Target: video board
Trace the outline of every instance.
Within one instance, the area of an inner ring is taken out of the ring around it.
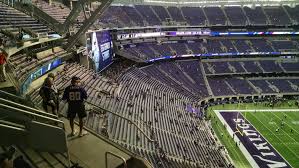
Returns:
[[[94,68],[97,72],[101,71],[111,64],[113,60],[114,54],[113,49],[113,45],[111,36],[110,32],[105,30],[106,31],[95,31],[86,33],[86,44],[88,55],[94,62]]]
[[[299,35],[299,32],[223,32],[211,31],[208,29],[202,29],[204,30],[194,31],[171,31],[153,32],[133,33],[126,33],[118,34],[117,36],[117,40],[123,40],[141,38],[145,38],[164,37],[185,36],[262,36],[269,35],[267,36],[280,35]]]

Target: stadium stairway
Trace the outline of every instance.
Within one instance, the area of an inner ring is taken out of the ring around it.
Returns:
[[[52,141],[53,143],[58,140],[55,133],[48,135],[52,135],[48,142],[44,140],[45,136],[39,134],[33,135],[35,133],[31,131],[32,127],[27,128],[25,123],[24,129],[30,129],[26,132],[35,137],[28,141],[22,138],[14,139],[6,134],[5,135],[6,138],[0,140],[0,146],[7,146],[2,148],[2,152],[11,145],[15,145],[18,150],[18,155],[22,155],[25,159],[28,162],[35,168],[64,168],[69,167],[68,153],[71,160],[71,165],[79,164],[81,166],[85,168],[101,168],[107,165],[112,168],[117,167],[129,160],[128,165],[132,165],[129,167],[151,167],[151,165],[146,161],[113,142],[108,140],[103,136],[99,135],[92,130],[88,129],[89,134],[81,138],[75,136],[67,138],[67,148],[68,152],[61,153],[62,149],[59,148],[59,144],[55,143],[55,145],[46,145]],[[58,118],[53,115],[32,108],[32,103],[28,102],[28,100],[22,98],[2,91],[0,91],[1,95],[0,108],[9,109],[4,107],[9,105],[17,111],[9,115],[9,118],[6,117],[1,120],[0,119],[1,125],[8,124],[16,126],[13,122],[21,119],[19,114],[18,120],[13,118],[13,114],[17,112],[23,114],[22,110],[28,110],[24,113],[32,115],[38,118],[37,122],[44,122],[42,128],[38,127],[39,130],[51,123],[54,124],[51,119],[47,119],[47,117],[57,118],[59,123],[63,123],[64,131],[64,138],[66,138],[65,134],[70,132],[68,120],[63,118]],[[22,137],[23,134],[14,134],[14,137]],[[5,127],[1,126],[1,130],[5,132]],[[45,135],[51,132],[44,131]],[[80,130],[76,124],[75,129]],[[15,102],[11,102],[8,100],[15,100]],[[30,120],[29,120],[25,122],[35,122]],[[48,131],[52,130],[49,126]],[[1,115],[4,115],[3,110]]]
[[[210,96],[213,96],[213,93],[208,81],[207,77],[205,73],[204,67],[202,62],[200,60],[199,65],[202,73],[203,73],[202,77],[203,76],[205,84],[207,87],[208,92]]]

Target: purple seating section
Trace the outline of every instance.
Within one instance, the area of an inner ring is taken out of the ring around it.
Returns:
[[[158,45],[154,44],[148,44],[148,47],[151,47],[155,50],[162,55],[167,56],[174,55],[173,53],[172,55],[171,49],[170,49],[168,44],[162,44]]]
[[[136,24],[136,26],[144,26],[143,18],[142,17],[138,12],[135,7],[128,6],[125,6],[121,7],[123,10],[125,15],[126,13],[130,19],[131,20],[135,22]],[[124,20],[124,23],[129,22],[129,20]],[[113,12],[112,15],[114,15]]]
[[[185,45],[183,44],[185,43],[170,43],[169,46],[174,50],[175,50],[177,55],[181,55],[186,54],[187,49]]]
[[[276,60],[246,61],[242,62],[247,66],[242,67],[241,63],[234,61],[202,62],[204,69],[204,74],[200,68],[200,62],[197,60],[183,60],[185,61],[163,62],[142,68],[142,72],[148,75],[166,85],[173,88],[182,94],[191,96],[193,98],[202,98],[208,96],[207,87],[203,76],[206,75],[209,86],[214,96],[237,95],[269,94],[273,93],[298,92],[295,88],[291,86],[293,82],[294,85],[299,84],[299,80],[286,77],[276,79],[272,78],[266,79],[262,77],[258,78],[248,78],[233,76],[222,76],[220,75],[248,73],[249,72],[262,73],[262,69],[271,71],[272,72],[281,72],[282,70],[279,66],[275,64]],[[286,63],[283,65],[290,64],[299,64],[297,63]],[[292,71],[299,71],[299,66],[297,66],[297,69]],[[212,66],[213,72],[209,72]],[[273,66],[273,68],[266,69],[270,66]],[[234,69],[234,73],[231,69]],[[247,72],[244,72],[246,68]]]
[[[123,9],[122,7],[116,6],[110,6],[108,11],[107,9],[106,12],[103,13],[102,17],[100,17],[99,22],[103,23],[107,25],[117,25],[121,27],[130,26],[134,26],[134,22],[133,21]]]
[[[192,78],[195,83],[197,88],[198,88],[197,92],[199,92],[199,95],[206,96],[208,96],[207,88],[206,87],[202,73],[199,66],[198,61],[181,61],[176,63],[181,67],[181,69],[185,72]]]
[[[265,40],[259,39],[253,39],[255,40],[250,40],[250,41],[252,44],[252,46],[256,52],[273,52],[273,50]]]
[[[241,7],[224,7],[224,10],[228,18],[228,21],[229,19],[231,25],[237,25],[235,26],[245,25],[247,24],[246,20],[247,20],[245,15]]]
[[[263,93],[269,94],[270,93],[276,93],[273,89],[269,87],[268,82],[267,84],[266,80],[250,80],[251,83],[257,88],[258,88],[263,91]]]
[[[253,50],[246,42],[245,40],[235,40],[233,41],[236,48],[238,52],[252,52]]]
[[[183,15],[184,15],[186,20],[189,25],[206,25],[206,22],[207,20],[203,11],[202,8],[194,7],[183,7],[181,8]]]
[[[292,51],[297,50],[298,47],[295,45],[293,41],[287,40],[273,40],[272,42],[271,40],[272,46],[276,51]]]
[[[211,62],[203,63],[206,75],[207,74],[230,74],[261,73],[270,73],[277,72],[275,73],[290,72],[298,72],[299,70],[299,63],[297,62],[280,62],[273,60],[262,60],[258,61],[246,61],[238,62],[240,61],[215,62],[217,61]]]
[[[137,117],[140,122],[147,122],[142,127],[150,132],[151,136],[155,136],[156,144],[150,142],[125,120],[114,116],[107,116],[107,129],[109,134],[108,138],[136,153],[146,158],[156,167],[162,167],[158,163],[161,159],[155,152],[160,148],[170,158],[167,162],[163,162],[163,167],[194,167],[191,162],[198,164],[202,167],[229,167],[218,149],[205,121],[194,118],[189,115],[182,115],[187,105],[192,108],[191,102],[195,102],[209,96],[209,88],[214,96],[226,96],[249,95],[263,93],[280,93],[299,92],[292,84],[299,85],[299,79],[288,77],[275,79],[271,78],[264,79],[260,78],[249,79],[232,76],[223,77],[220,75],[235,74],[286,72],[299,72],[299,62],[278,62],[274,60],[260,60],[199,62],[198,60],[183,60],[171,62],[162,62],[140,68],[133,68],[124,74],[119,80],[123,87],[120,92],[117,101],[113,96],[101,95],[97,88],[105,89],[114,94],[116,88],[107,80],[103,80],[93,72],[76,64],[66,64],[67,70],[58,75],[58,87],[64,88],[69,82],[67,78],[76,75],[81,78],[90,96],[88,100],[95,104],[105,107],[110,110],[114,110],[131,119],[136,120],[132,114]],[[190,7],[170,7],[137,5],[135,6],[111,6],[98,21],[106,25],[122,27],[129,26],[151,26],[160,25],[168,19],[178,22],[184,22],[190,25],[225,25],[229,23],[233,25],[258,24],[268,24],[287,25],[298,20],[299,7],[292,8],[288,7],[269,7],[265,8],[257,7],[255,9],[235,7],[206,7],[202,8]],[[287,40],[269,40],[259,39],[246,41],[242,40],[213,40],[209,40],[191,42],[159,44],[151,43],[143,43],[131,48],[124,49],[128,54],[147,59],[155,58],[159,56],[180,55],[187,54],[190,49],[194,54],[206,52],[216,53],[227,52],[246,52],[251,51],[264,52],[288,50],[298,51],[298,44]],[[41,33],[50,31],[47,27],[41,24],[36,20],[16,10],[5,5],[0,2],[0,17],[1,25],[11,28],[25,27]],[[67,54],[64,50],[41,60],[28,58],[22,54],[11,56],[10,61],[15,68],[16,78],[24,80],[34,68],[41,65],[59,55]],[[61,14],[53,13],[53,9],[41,3],[42,9],[63,24],[65,17],[70,11],[60,6]],[[114,102],[119,102],[116,107]],[[88,119],[93,118],[88,115]],[[91,123],[90,119],[87,124]],[[188,162],[184,163],[187,158]]]
[[[299,63],[297,62],[289,62],[287,63],[286,61],[285,63],[281,63],[281,65],[283,68],[284,69],[289,72],[294,72],[298,71]]]
[[[297,5],[293,8],[288,6],[282,6],[285,8],[292,20],[299,22],[299,5]]]
[[[222,39],[221,41],[222,45],[226,47],[227,50],[225,51],[228,52],[232,53],[237,52],[237,51],[234,45],[233,45],[231,40],[226,39]]]
[[[146,19],[147,22],[151,25],[159,25],[161,24],[159,19],[155,14],[151,8],[151,6],[140,5],[136,5],[135,7],[139,13],[141,13],[144,19]]]
[[[257,92],[251,87],[247,81],[243,79],[234,78],[230,78],[226,80],[230,86],[234,89],[237,94],[256,94]]]
[[[165,21],[163,22],[168,21],[166,20],[171,18],[171,17],[167,11],[165,7],[161,6],[152,6],[152,8],[156,13],[161,20],[161,21]]]
[[[134,68],[125,73],[119,80],[123,83],[126,83],[124,87],[127,92],[121,91],[120,96],[125,100],[129,100],[139,102],[137,104],[141,105],[140,100],[147,102],[151,100],[159,99],[168,102],[170,98],[165,99],[164,95],[168,95],[169,92],[173,92],[178,96],[173,100],[177,101],[186,98],[193,100],[201,99],[209,96],[208,89],[206,88],[210,87],[211,91],[214,96],[231,96],[259,94],[268,94],[298,92],[298,90],[293,85],[299,85],[299,77],[284,77],[276,78],[270,77],[266,78],[262,77],[248,77],[248,78],[233,76],[226,76],[207,74],[207,62],[201,62],[197,60],[179,60],[181,61],[169,62],[162,62],[139,68]],[[236,67],[236,61],[227,61],[223,60],[222,62],[209,62],[210,66],[214,67],[216,73],[220,70],[229,69],[228,66],[232,66]],[[82,70],[83,66],[76,68],[72,70],[69,69],[70,73],[75,70],[79,72],[81,77],[84,78],[86,72],[90,77],[90,79],[94,79],[90,75],[91,71],[86,70]],[[144,100],[138,98],[143,95],[142,93],[147,93]],[[160,107],[160,105],[153,104],[147,108]],[[169,107],[180,108],[181,106],[168,105],[164,108]],[[135,101],[133,92],[138,93]],[[160,97],[154,95],[154,92],[161,94]],[[89,88],[88,82],[85,82],[85,87]],[[203,63],[204,71],[200,68]],[[147,96],[156,96],[153,99]],[[142,108],[147,111],[152,109]],[[247,65],[254,61],[248,61]],[[97,78],[93,80],[103,81]],[[297,71],[299,70],[299,66],[297,66]],[[243,69],[240,67],[234,69]],[[258,67],[252,66],[253,69]],[[99,104],[103,104],[102,100]],[[140,108],[137,106],[133,108]],[[292,64],[290,63],[284,63],[287,64]]]
[[[245,73],[246,72],[244,68],[243,68],[239,62],[235,61],[231,61],[226,63],[228,64],[235,70],[232,72],[239,73]]]
[[[279,63],[274,62],[276,61],[271,61],[265,60],[263,61],[259,61],[261,66],[265,72],[283,72],[283,71],[278,64]]]
[[[280,52],[289,51],[294,52],[298,52],[299,50],[298,44],[295,44],[295,42],[290,40],[256,39],[247,40],[243,39],[236,40],[236,39],[232,40],[228,39],[208,39],[204,41],[170,41],[167,43],[158,44],[156,43],[142,43],[133,48],[139,48],[140,53],[146,56],[145,60],[152,58],[165,56],[176,55],[183,55],[190,54],[190,49],[193,54],[214,53],[234,53],[238,52],[242,53],[249,52],[273,52],[275,51]],[[160,53],[155,55],[154,56],[153,52]],[[130,50],[128,47],[124,50]]]
[[[210,63],[205,63],[204,65],[206,73],[214,73],[208,70],[210,69],[207,67],[211,67],[209,68],[214,69],[216,74],[227,73],[232,73],[232,72],[229,68],[227,63],[223,62],[208,62]]]
[[[208,20],[210,25],[226,25],[226,18],[221,8],[219,7],[204,7],[203,9],[206,14]]]
[[[291,21],[287,14],[284,10],[283,7],[279,6],[280,7],[264,7],[264,10],[265,12],[268,16],[271,23],[275,25],[290,25],[291,23]]]
[[[193,53],[193,54],[202,53],[201,47],[201,43],[197,42],[191,42],[193,43],[189,42],[191,43],[186,43],[186,44],[188,47]]]
[[[179,22],[184,22],[185,20],[183,16],[180,8],[174,7],[168,7],[167,9],[170,14],[170,15],[173,19],[174,21]]]
[[[215,7],[217,6],[209,7],[189,7],[161,6],[139,5],[133,6],[121,6],[122,12],[114,10],[115,6],[110,6],[106,12],[110,14],[108,15],[104,13],[103,18],[99,18],[101,23],[106,24],[105,20],[113,20],[112,18],[119,17],[120,22],[118,23],[109,24],[106,26],[113,26],[118,27],[127,26],[131,26],[131,23],[135,23],[134,26],[148,26],[162,25],[162,22],[166,22],[168,18],[170,21],[174,21],[178,24],[186,24],[194,26],[195,25],[205,25],[209,26],[218,25],[231,25],[235,26],[258,25],[266,25],[270,24],[275,25],[287,25],[298,24],[294,21],[299,21],[299,6],[294,7],[294,8],[286,6],[270,6],[260,7],[258,6],[254,8],[235,6]],[[130,20],[124,20],[123,16],[119,14],[124,12],[127,16],[128,14]],[[145,19],[143,23],[141,16]],[[105,18],[110,16],[111,18]]]
[[[291,92],[295,92],[297,91],[293,89],[287,80],[269,79],[271,80],[268,80],[269,83],[277,87],[278,88],[280,93]]]
[[[226,82],[223,81],[226,81],[222,78],[216,79],[218,78],[213,79],[215,78],[208,78],[209,86],[210,86],[212,91],[215,97],[216,96],[231,95],[235,95],[234,93]]]
[[[221,53],[224,51],[221,49],[221,45],[219,40],[207,40],[207,41],[206,43],[202,43],[205,48],[206,46],[207,52],[208,53]]]
[[[248,73],[261,73],[263,72],[261,68],[258,66],[258,62],[256,61],[245,61],[241,62],[242,65],[242,62],[244,67]]]
[[[246,7],[242,8],[244,9],[245,13],[247,16],[249,20],[252,25],[266,25],[268,24],[267,19],[267,18],[261,7],[252,8]]]

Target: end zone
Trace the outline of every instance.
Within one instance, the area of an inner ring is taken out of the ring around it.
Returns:
[[[238,112],[273,112],[277,111],[281,112],[294,111],[299,111],[298,109],[288,109],[290,110],[282,109],[266,109],[262,110],[213,110],[230,135],[233,139],[236,144],[249,162],[252,167],[268,167],[272,168],[287,167],[285,168],[291,167],[287,160],[283,158],[267,140],[256,130],[254,126],[243,117],[243,115]],[[243,134],[239,134],[240,130],[238,127],[242,129]]]

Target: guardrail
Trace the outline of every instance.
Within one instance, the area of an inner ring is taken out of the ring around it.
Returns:
[[[0,128],[4,138],[0,139],[0,144],[10,145],[14,144],[23,146],[28,147],[42,151],[49,152],[57,152],[62,153],[66,152],[67,154],[69,166],[70,166],[70,158],[65,131],[64,122],[58,119],[57,115],[50,114],[43,111],[32,108],[6,99],[0,98],[0,115],[1,121]],[[13,96],[17,99],[21,99],[17,96]],[[9,96],[13,97],[12,95]]]
[[[125,159],[122,157],[111,152],[107,151],[106,153],[105,151],[105,162],[106,168],[108,168],[108,154],[113,156],[122,160],[124,164],[124,168],[127,168],[127,164]]]

